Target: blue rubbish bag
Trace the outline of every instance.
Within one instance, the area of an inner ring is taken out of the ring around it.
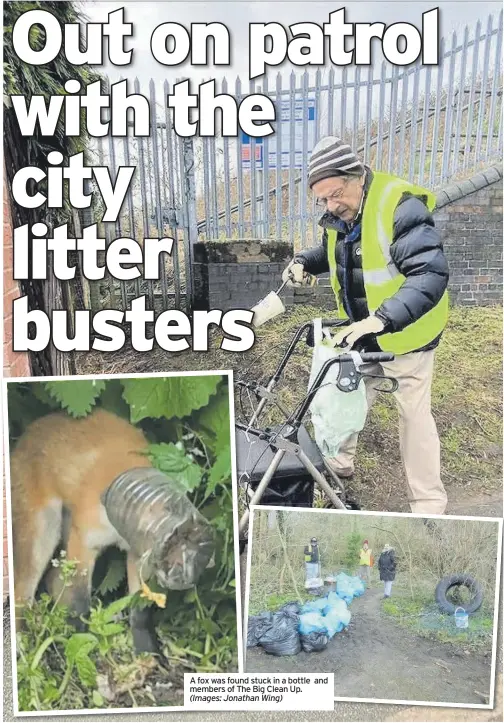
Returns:
[[[326,626],[329,639],[331,639],[337,633],[341,631],[345,627],[338,612],[335,610],[329,612],[324,618]]]
[[[365,589],[364,583],[356,576],[350,576],[344,573],[339,573],[336,577],[336,594],[348,604],[354,597],[358,597],[364,593]]]
[[[315,612],[319,613],[324,614],[326,609],[328,609],[329,605],[327,597],[323,597],[310,601],[306,602],[301,609],[301,613],[310,612]]]
[[[334,593],[329,593],[328,598],[328,608],[324,617],[324,618],[330,639],[338,632],[339,632],[349,625],[351,614],[345,601],[339,597]]]
[[[338,597],[348,604],[353,600],[353,596],[352,592],[347,589],[349,588],[344,588],[346,589],[341,589],[337,591],[337,593]]]
[[[311,633],[327,633],[327,630],[324,617],[318,612],[305,612],[300,615],[299,622],[299,632],[301,636],[310,634]]]
[[[328,604],[329,608],[327,612],[337,610],[341,615],[345,615],[348,611],[348,608],[346,603],[334,593],[330,593],[328,597]]]
[[[355,597],[362,595],[365,591],[365,584],[359,577],[355,576],[349,578],[349,582],[350,586],[353,591]]]

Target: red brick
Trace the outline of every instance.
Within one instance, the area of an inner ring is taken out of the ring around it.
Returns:
[[[12,279],[13,263],[13,248],[12,243],[6,242],[5,237],[5,223],[4,226],[4,286],[5,284],[5,272],[8,271]]]
[[[15,353],[13,362],[11,363],[10,374],[11,377],[23,377],[30,376],[30,371],[28,361],[25,353]]]
[[[13,229],[8,194],[4,191],[3,206],[3,256],[4,272],[3,276],[4,286],[4,339],[7,343],[3,346],[4,360],[3,364],[5,377],[12,376],[29,376],[31,372],[30,368],[29,357],[27,353],[13,353],[12,348],[12,318],[12,302],[21,295],[18,282],[13,279]],[[7,189],[5,166],[3,170],[4,184],[4,189]]]
[[[4,359],[5,365],[11,365],[13,358],[12,339],[5,338],[5,328],[4,331]]]
[[[5,345],[6,345],[12,342],[13,325],[12,314],[4,316],[4,354],[5,352]]]
[[[14,300],[20,296],[19,290],[17,287],[4,292],[4,318],[12,314],[13,307],[12,306]]]

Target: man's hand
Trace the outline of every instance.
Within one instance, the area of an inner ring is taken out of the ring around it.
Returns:
[[[282,281],[287,282],[287,286],[301,286],[305,284],[309,278],[309,275],[305,274],[304,267],[301,263],[296,262],[292,260],[282,274]]]
[[[352,348],[355,343],[362,337],[369,334],[377,334],[384,330],[384,323],[377,317],[372,315],[361,321],[356,322],[343,329],[334,337],[336,345],[341,345],[344,339],[348,348]]]

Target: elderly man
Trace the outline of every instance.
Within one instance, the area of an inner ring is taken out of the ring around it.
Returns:
[[[411,510],[416,513],[444,514],[447,498],[440,474],[440,442],[431,410],[431,391],[435,351],[447,322],[448,312],[448,266],[432,215],[436,199],[431,192],[390,175],[374,171],[364,166],[350,147],[337,137],[328,137],[321,140],[314,149],[309,163],[309,186],[325,210],[319,223],[323,229],[322,245],[297,253],[284,272],[283,279],[294,285],[302,285],[309,276],[330,272],[339,318],[351,321],[336,336],[336,342],[361,351],[386,351],[395,354],[394,362],[380,364],[383,371],[398,380],[395,396],[399,412],[399,444],[407,481],[407,491]],[[353,475],[357,434],[344,443],[331,464],[342,479]],[[369,408],[377,394],[371,380],[365,380]],[[380,373],[380,368],[370,368],[369,373]]]

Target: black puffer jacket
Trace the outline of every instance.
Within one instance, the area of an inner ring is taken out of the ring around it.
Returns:
[[[319,556],[318,545],[313,544],[305,546],[304,550],[305,560],[306,562],[315,563],[319,563]],[[310,561],[305,558],[310,557]]]
[[[400,331],[432,309],[440,300],[448,285],[449,271],[441,240],[435,227],[432,215],[422,200],[409,194],[404,194],[395,211],[394,220],[393,242],[390,251],[393,262],[406,279],[395,295],[385,300],[375,313],[386,325],[383,333]],[[363,216],[358,216],[350,227],[327,212],[319,222],[323,230],[322,245],[297,253],[295,259],[304,265],[306,271],[315,275],[329,272],[327,257],[327,228],[337,229],[336,257],[338,279],[344,294],[344,307],[351,321],[360,321],[369,315],[365,291],[362,266],[360,224]],[[378,349],[375,337],[363,338],[359,348],[372,351]],[[373,177],[371,169],[366,169],[365,197]],[[438,345],[441,334],[432,343],[415,351],[433,349]]]
[[[394,581],[396,574],[396,562],[395,555],[393,550],[389,550],[389,551],[381,553],[378,563],[379,572],[381,581]]]

